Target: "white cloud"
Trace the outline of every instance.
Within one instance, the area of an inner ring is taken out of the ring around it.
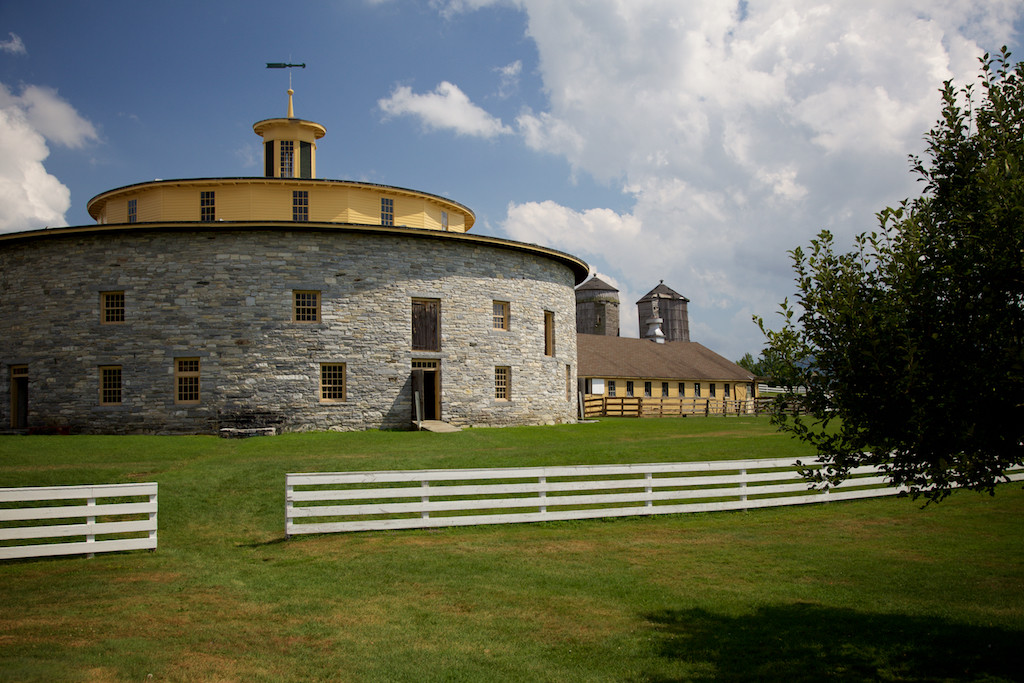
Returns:
[[[557,247],[577,245],[581,242],[591,242],[596,238],[628,241],[640,234],[640,221],[631,215],[621,215],[609,209],[599,208],[578,212],[549,200],[542,202],[510,203],[503,228],[513,238],[520,241]]]
[[[566,207],[558,196],[513,198],[503,229],[512,237],[549,244],[586,258],[600,271],[614,274],[623,289],[644,293],[660,279],[689,298],[694,330],[706,330],[728,357],[759,350],[763,340],[749,318],[751,311],[771,318],[778,302],[794,291],[787,252],[826,227],[835,232],[839,245],[852,246],[852,234],[873,228],[875,211],[921,191],[908,169],[907,154],[922,151],[922,138],[940,115],[938,90],[947,78],[962,84],[976,81],[979,55],[1011,41],[1024,16],[1020,0],[865,0],[851,4],[814,0],[750,0],[740,6],[715,0],[560,0],[514,0],[527,17],[527,35],[535,42],[547,105],[542,111],[524,109],[514,122],[526,146],[566,158],[575,178],[583,172],[633,198],[632,208],[599,221],[586,206]],[[436,2],[448,14],[492,4],[482,0]]]
[[[397,86],[388,98],[380,99],[377,106],[388,116],[410,115],[417,117],[430,129],[452,130],[455,134],[487,138],[510,133],[511,129],[476,105],[454,84],[444,81],[437,86],[433,92],[422,94],[416,94],[407,86]]]
[[[20,95],[15,95],[0,82],[0,233],[66,224],[64,216],[70,206],[70,190],[45,170],[44,161],[49,155],[47,141],[71,148],[80,148],[99,139],[94,127],[51,89],[34,86],[26,86]]]
[[[12,32],[9,32],[10,39],[5,41],[0,41],[0,51],[1,51],[13,54],[27,54],[26,48],[21,38]]]
[[[503,67],[496,67],[494,70],[498,72],[500,77],[498,96],[503,99],[507,98],[517,91],[522,70],[522,60],[515,60],[515,61]]]

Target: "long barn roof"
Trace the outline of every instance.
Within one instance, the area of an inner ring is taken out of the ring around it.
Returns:
[[[753,374],[697,342],[668,342],[661,344],[642,339],[584,334],[577,334],[579,377],[637,378],[679,380],[723,380],[749,382],[756,380]]]

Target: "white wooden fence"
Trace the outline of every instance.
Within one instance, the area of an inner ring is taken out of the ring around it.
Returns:
[[[157,483],[131,483],[98,485],[0,488],[0,559],[7,559],[82,554],[142,549],[155,549],[157,545]],[[53,543],[37,543],[39,539],[62,539]],[[15,546],[9,542],[26,540],[34,542]]]
[[[445,470],[421,470],[286,474],[286,535],[354,531],[459,526],[746,509],[893,495],[900,492],[872,467],[858,467],[842,485],[829,489],[811,489],[792,458],[706,462]],[[1024,468],[1010,478],[1024,480]]]

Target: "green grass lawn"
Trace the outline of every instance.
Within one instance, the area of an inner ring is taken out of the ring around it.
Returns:
[[[680,680],[1020,680],[1019,645],[1024,635],[1024,493],[1019,485],[1003,486],[995,498],[962,492],[927,508],[907,499],[890,499],[734,513],[284,538],[284,474],[288,472],[671,461],[807,456],[805,447],[773,431],[764,418],[653,419],[551,427],[469,430],[454,434],[376,432],[303,434],[235,441],[206,437],[0,437],[0,486],[159,481],[160,487],[158,551],[0,563],[0,680],[251,680],[675,681]]]

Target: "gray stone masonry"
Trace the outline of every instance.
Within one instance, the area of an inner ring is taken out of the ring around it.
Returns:
[[[411,427],[412,413],[411,360],[419,358],[440,360],[442,419],[461,426],[537,424],[575,421],[576,354],[574,276],[567,264],[544,255],[478,242],[339,230],[227,229],[201,231],[160,229],[54,235],[0,244],[0,358],[5,374],[4,400],[0,400],[0,427],[11,425],[10,366],[28,367],[28,421],[30,428],[63,427],[77,433],[214,433],[223,428],[275,428],[280,431]],[[411,351],[411,298],[435,298],[441,301],[441,352]],[[200,403],[175,403],[175,358],[200,358]],[[335,403],[320,402],[320,363],[345,363],[346,401]],[[321,321],[312,323],[293,322],[293,290],[313,290],[321,292]],[[99,367],[122,366],[122,404],[99,406]],[[100,292],[125,291],[126,321],[117,325],[100,323]],[[495,401],[494,366],[511,367],[510,401]],[[492,301],[511,301],[510,330],[492,330]],[[555,356],[544,356],[544,310],[555,312]]]

